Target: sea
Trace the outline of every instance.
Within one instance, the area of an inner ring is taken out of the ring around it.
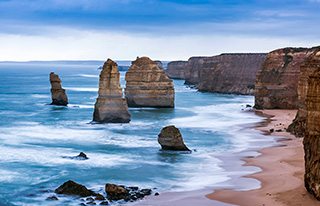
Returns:
[[[106,183],[153,189],[153,193],[191,191],[209,187],[231,188],[239,190],[260,188],[260,182],[256,180],[242,179],[242,176],[261,170],[255,166],[243,167],[244,162],[240,159],[258,156],[258,149],[276,144],[275,139],[251,128],[265,119],[251,111],[249,106],[254,104],[254,96],[210,93],[202,93],[184,84],[184,80],[173,80],[175,88],[175,108],[129,108],[131,115],[131,122],[127,124],[93,124],[92,121],[95,101],[98,96],[99,74],[99,64],[78,62],[69,63],[39,62],[18,63],[14,62],[1,62],[0,67],[0,205],[79,205],[84,199],[54,194],[54,190],[68,180],[72,180],[102,194]],[[162,127],[173,125],[180,129],[185,143],[192,153],[162,151],[157,139]],[[49,76],[50,71],[59,75],[69,100],[69,106],[50,106],[51,100]],[[83,151],[89,159],[81,160],[74,158]],[[125,88],[125,72],[121,72],[120,79],[122,88]],[[54,195],[58,197],[59,201],[48,201],[47,198]],[[122,202],[112,204],[126,204]]]

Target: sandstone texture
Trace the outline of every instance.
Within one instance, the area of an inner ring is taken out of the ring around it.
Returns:
[[[308,64],[311,68],[317,67],[316,71],[315,71],[309,76],[307,93],[306,98],[306,104],[307,116],[306,121],[305,136],[303,141],[305,153],[305,186],[308,192],[314,195],[314,197],[320,200],[320,160],[320,149],[319,151],[320,143],[320,66],[319,62],[320,56],[320,51],[313,54],[312,58],[308,58],[308,61],[305,62],[304,65]]]
[[[164,150],[185,151],[189,151],[191,150],[187,148],[183,141],[183,139],[179,129],[172,125],[173,126],[168,126],[163,128],[158,136],[158,142],[161,146],[163,151]]]
[[[267,54],[261,53],[231,53],[229,54],[223,54],[216,56],[205,58],[203,60],[203,65],[202,69],[200,73],[200,79],[197,88],[199,91],[208,92],[227,93],[247,95],[253,95],[255,86],[256,75],[261,65],[265,59]]]
[[[54,105],[59,105],[66,106],[68,103],[68,99],[65,91],[66,90],[61,87],[61,81],[58,75],[54,74],[54,72],[51,72],[50,75],[51,90],[52,102],[51,104]]]
[[[320,63],[320,59],[319,55],[320,49],[315,49],[313,53],[301,64],[300,69],[300,74],[298,84],[298,104],[299,106],[297,114],[292,124],[288,127],[288,131],[289,131],[299,137],[300,137],[304,136],[304,132],[306,125],[307,112],[306,103],[307,94],[308,90],[308,86],[309,76],[319,68]]]
[[[311,49],[305,48],[284,48],[273,51],[268,54],[259,71],[256,78],[255,89],[255,108],[260,109],[298,109],[298,83],[300,72],[300,66],[303,61],[316,49],[312,48]]]
[[[99,95],[96,101],[94,110],[93,121],[103,123],[126,123],[130,122],[131,118],[128,108],[127,102],[125,98],[123,98],[123,94],[119,79],[120,73],[117,68],[117,64],[109,58],[104,64],[102,70],[100,74],[99,85],[99,92],[98,90]]]
[[[185,72],[186,74],[186,69],[188,62],[189,61],[172,61],[168,63],[167,68],[165,71],[169,78],[174,79],[185,79],[186,77]]]
[[[141,57],[132,62],[132,66],[131,66],[126,74],[125,78],[126,82],[125,94],[129,107],[166,107],[170,108],[174,107],[174,97],[175,99],[174,86],[172,80],[168,78],[164,71],[160,70],[155,62],[147,57]]]
[[[195,85],[199,83],[200,82],[200,78],[203,66],[204,58],[207,58],[205,57],[190,57],[188,61],[185,72],[185,84],[190,85]]]

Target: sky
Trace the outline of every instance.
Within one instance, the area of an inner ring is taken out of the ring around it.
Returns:
[[[223,53],[246,52],[269,52],[276,49],[286,47],[310,47],[319,45],[320,23],[320,0],[0,0],[0,61],[60,60],[105,60],[109,58],[117,60],[131,60],[139,56],[147,56],[155,60],[186,60],[192,56],[211,56]]]

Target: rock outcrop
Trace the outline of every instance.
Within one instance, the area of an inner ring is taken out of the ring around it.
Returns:
[[[152,191],[151,189],[140,189],[137,187],[128,187],[112,184],[107,183],[105,186],[105,191],[107,194],[107,199],[111,201],[114,201],[123,200],[127,202],[129,201],[133,201],[144,198],[145,196],[150,195],[151,195]]]
[[[131,117],[128,108],[127,102],[125,98],[123,98],[123,93],[119,81],[120,73],[117,68],[117,64],[109,58],[104,64],[102,70],[100,74],[99,85],[99,92],[98,90],[99,95],[95,104],[94,114],[93,117],[93,121],[103,123],[126,123],[130,122]]]
[[[306,48],[284,48],[273,51],[269,53],[266,59],[263,63],[257,75],[255,87],[255,108],[260,109],[298,109],[298,83],[300,72],[300,66],[303,61],[316,49],[312,48],[310,49]]]
[[[170,77],[172,79],[185,79],[186,77],[185,72],[186,74],[186,69],[188,62],[189,61],[172,61],[168,63],[167,68],[165,71],[169,78]]]
[[[308,86],[309,76],[319,68],[320,62],[320,49],[315,49],[313,53],[301,64],[300,69],[300,74],[298,84],[298,104],[299,106],[297,114],[292,124],[288,126],[288,131],[294,134],[299,137],[300,137],[304,136],[304,132],[306,125],[307,112],[306,103],[307,94],[308,90]]]
[[[153,62],[155,62],[160,70],[164,70],[163,64],[160,60],[156,60]]]
[[[188,61],[185,72],[185,84],[190,85],[195,85],[199,83],[200,82],[200,78],[203,66],[203,61],[205,57],[190,57]]]
[[[89,190],[84,186],[80,184],[74,182],[70,180],[69,180],[62,185],[58,187],[55,191],[55,193],[60,194],[71,195],[83,197],[92,196],[96,195],[96,193],[90,190]]]
[[[319,62],[320,56],[320,51],[313,54],[313,58],[309,58],[304,64],[305,67],[307,63],[312,68],[318,67],[309,77],[307,93],[306,98],[306,106],[307,116],[306,121],[305,136],[303,141],[305,154],[305,186],[308,192],[312,194],[316,198],[320,201],[320,160],[320,149],[319,151],[320,143],[320,66]]]
[[[65,91],[66,90],[61,87],[61,81],[58,75],[54,74],[54,72],[51,72],[50,75],[51,90],[52,102],[51,104],[54,105],[59,105],[66,106],[68,103],[68,99]]]
[[[156,63],[147,57],[141,57],[132,62],[132,64],[125,76],[126,83],[125,94],[129,107],[166,107],[170,108],[174,107],[174,99],[175,95],[174,90],[174,86],[172,80],[168,78],[164,71],[161,71],[158,67]]]
[[[183,141],[183,139],[179,129],[172,125],[163,128],[158,136],[158,142],[161,146],[163,151],[164,150],[185,151],[189,151],[191,150],[187,148]]]
[[[267,54],[261,53],[231,53],[227,54],[223,54],[216,56],[205,58],[203,60],[203,65],[202,69],[200,73],[200,79],[197,88],[199,91],[206,92],[229,93],[236,94],[249,95],[253,95],[255,86],[256,75],[261,65],[266,58]]]

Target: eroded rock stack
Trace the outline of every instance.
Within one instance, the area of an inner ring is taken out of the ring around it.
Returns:
[[[320,160],[320,149],[319,151],[320,143],[320,63],[319,65],[320,52],[316,52],[313,56],[314,61],[309,60],[304,64],[309,63],[311,68],[317,67],[316,71],[309,76],[307,93],[306,98],[306,106],[307,114],[306,123],[305,136],[303,141],[305,153],[305,186],[308,192],[312,194],[320,201]]]
[[[183,141],[183,139],[179,129],[172,125],[163,128],[158,136],[158,142],[161,146],[163,151],[164,150],[185,151],[189,151],[191,150],[187,148]]]
[[[117,64],[109,58],[104,64],[102,70],[100,74],[99,85],[99,92],[98,90],[99,95],[95,104],[95,108],[93,117],[93,121],[97,122],[106,123],[126,123],[130,122],[131,117],[129,112],[127,103],[125,98],[123,98],[123,93],[121,88],[119,79],[120,73],[117,68]]]
[[[186,74],[186,69],[188,62],[189,61],[173,61],[168,63],[167,68],[165,71],[168,76],[173,79],[185,79],[186,77],[185,72]]]
[[[66,106],[68,103],[68,99],[65,91],[66,90],[61,87],[61,81],[58,75],[54,74],[54,72],[51,72],[50,75],[51,90],[52,102],[51,104],[54,105],[59,105]]]
[[[288,127],[288,131],[289,131],[299,137],[300,137],[304,136],[304,132],[306,125],[307,112],[306,103],[307,94],[308,90],[308,86],[309,76],[319,68],[320,62],[320,49],[317,49],[301,64],[300,69],[300,74],[298,84],[298,102],[299,106],[297,114],[292,124]]]
[[[126,82],[125,94],[129,107],[166,107],[170,108],[174,107],[174,99],[175,95],[174,90],[174,86],[172,80],[168,78],[164,71],[161,71],[158,67],[156,63],[147,57],[141,57],[132,62],[132,66],[131,66],[126,74],[125,78]]]
[[[255,108],[260,109],[298,109],[298,94],[297,90],[298,86],[298,81],[300,73],[300,66],[303,61],[316,49],[312,48],[310,49],[306,48],[284,48],[273,51],[268,54],[266,59],[263,63],[258,73],[256,78],[255,89]]]
[[[203,67],[200,73],[200,79],[197,88],[199,91],[208,92],[229,93],[236,94],[249,95],[253,95],[255,86],[256,75],[261,65],[266,58],[267,54],[261,53],[230,53],[228,54],[223,54],[216,56],[205,58],[203,60]]]

